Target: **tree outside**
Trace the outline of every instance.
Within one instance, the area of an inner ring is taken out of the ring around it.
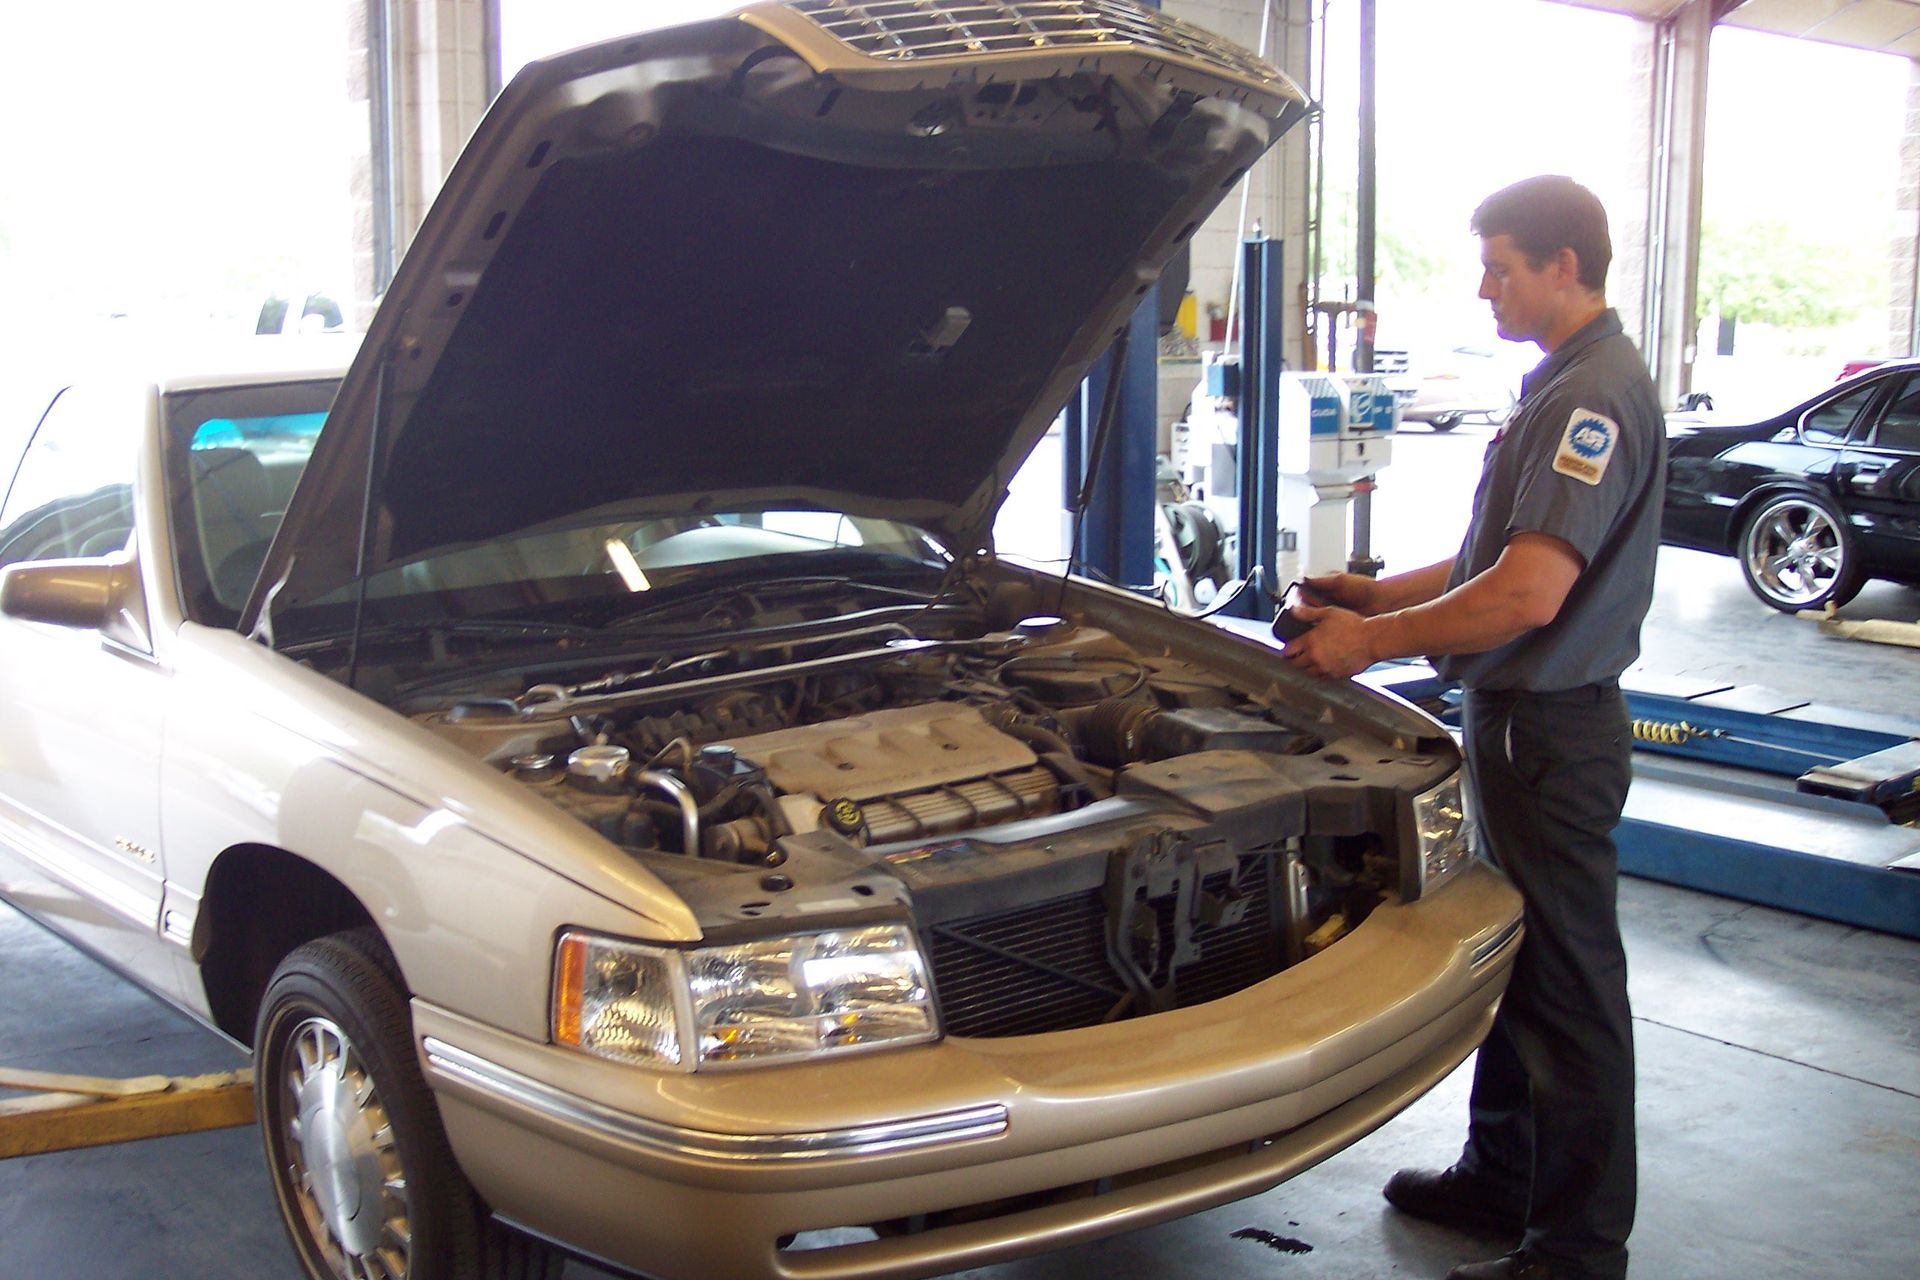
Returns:
[[[1797,355],[1885,355],[1884,309],[1868,305],[1882,287],[1883,253],[1848,239],[1812,236],[1779,220],[1762,218],[1733,223],[1711,220],[1703,227],[1697,312],[1703,346],[1711,339],[1717,356],[1735,356],[1742,327],[1760,325],[1776,331],[1775,340]]]
[[[1893,302],[1889,250],[1897,234],[1913,235],[1910,220],[1903,229],[1895,213],[1909,68],[1905,58],[1724,27],[1716,29],[1711,46],[1694,389],[1708,393],[1724,416],[1755,418],[1778,411],[1830,385],[1848,360],[1902,354],[1890,348],[1889,319]]]

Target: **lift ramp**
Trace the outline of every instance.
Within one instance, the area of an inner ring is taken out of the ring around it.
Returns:
[[[1616,840],[1622,872],[1910,938],[1920,938],[1920,828],[1894,823],[1875,805],[1755,782],[1728,768],[1691,762],[1640,758]]]
[[[1920,727],[1878,714],[1825,706],[1759,687],[1642,677],[1623,682],[1635,735],[1634,779],[1616,839],[1621,872],[1905,937],[1920,938],[1920,819]],[[1459,690],[1423,663],[1377,666],[1359,679],[1428,708],[1457,726]]]

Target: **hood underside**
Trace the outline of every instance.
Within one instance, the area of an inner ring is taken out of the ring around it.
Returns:
[[[507,88],[469,142],[380,308],[277,535],[242,626],[312,603],[354,580],[435,551],[584,519],[789,505],[900,519],[924,527],[958,553],[982,548],[1009,478],[1177,248],[1238,177],[1305,108],[1296,88],[1252,57],[1118,0],[964,5],[1006,12],[1057,38],[926,44],[941,5],[794,0],[533,63]],[[918,46],[882,38],[889,10],[912,11]],[[1104,27],[1047,28],[1067,9]]]

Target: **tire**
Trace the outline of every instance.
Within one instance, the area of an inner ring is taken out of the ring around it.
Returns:
[[[1199,502],[1169,505],[1167,513],[1179,546],[1183,565],[1189,575],[1196,578],[1211,576],[1219,566],[1222,538],[1221,530],[1210,510]]]
[[[407,998],[396,964],[375,931],[368,927],[319,939],[295,949],[280,964],[268,986],[255,1026],[256,1105],[275,1202],[305,1274],[311,1280],[558,1280],[564,1259],[544,1245],[493,1222],[457,1166],[414,1052]]]
[[[1436,433],[1446,433],[1455,429],[1460,423],[1464,415],[1456,414],[1442,414],[1431,419],[1429,424],[1432,431]]]
[[[1854,543],[1844,519],[1828,501],[1813,494],[1779,494],[1761,502],[1742,525],[1735,551],[1750,589],[1768,606],[1787,612],[1844,605],[1853,599],[1865,582]]]

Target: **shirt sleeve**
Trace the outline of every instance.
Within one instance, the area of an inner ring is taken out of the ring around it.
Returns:
[[[1631,499],[1644,460],[1645,446],[1633,429],[1631,409],[1620,397],[1598,393],[1593,388],[1563,387],[1548,392],[1529,419],[1507,533],[1536,532],[1559,538],[1572,546],[1586,564],[1591,562]]]

